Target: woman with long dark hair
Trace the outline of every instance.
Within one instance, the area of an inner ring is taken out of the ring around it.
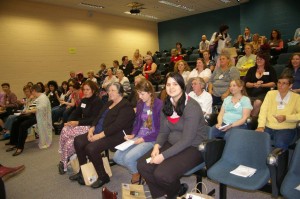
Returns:
[[[270,64],[270,55],[266,52],[262,51],[257,54],[255,66],[250,68],[247,73],[245,77],[245,82],[247,93],[251,100],[253,104],[253,109],[251,113],[251,116],[257,117],[262,103],[266,94],[270,89],[276,87],[277,77],[276,73],[274,69]]]
[[[186,172],[203,162],[202,156],[197,147],[206,137],[205,122],[201,108],[199,104],[185,93],[185,86],[183,77],[178,73],[170,73],[167,79],[166,86],[166,91],[168,95],[163,107],[160,122],[160,131],[159,133],[152,151],[150,151],[144,156],[138,160],[138,171],[143,176],[147,183],[153,198],[158,198],[166,195],[169,198],[176,198],[177,195],[183,195],[187,189],[187,184],[180,184],[180,179]],[[149,164],[145,160],[151,157]]]

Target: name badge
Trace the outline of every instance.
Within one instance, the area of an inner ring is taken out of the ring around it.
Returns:
[[[238,102],[234,105],[234,109],[235,107],[236,109],[240,107],[242,105]]]
[[[280,110],[284,109],[285,105],[281,105],[283,104],[277,106],[278,111],[279,110]]]
[[[224,76],[222,73],[219,77],[219,79],[222,79]]]
[[[263,72],[263,75],[269,75],[269,72]]]
[[[151,115],[152,113],[152,111],[151,110],[147,110],[147,115]]]
[[[53,94],[54,93],[50,92],[50,95],[53,96]]]
[[[81,108],[85,108],[86,106],[86,104],[82,103],[81,106]]]

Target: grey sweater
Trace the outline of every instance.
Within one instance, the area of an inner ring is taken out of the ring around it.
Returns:
[[[187,148],[191,146],[197,147],[203,140],[207,138],[206,128],[203,113],[200,106],[194,99],[190,98],[188,101],[183,113],[178,122],[174,124],[168,121],[167,116],[164,115],[164,113],[161,113],[160,127],[160,131],[157,138],[156,143],[162,146],[167,142],[174,145],[162,153],[165,159],[166,159],[175,155]]]

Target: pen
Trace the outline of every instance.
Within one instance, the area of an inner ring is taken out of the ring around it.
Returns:
[[[125,136],[126,139],[127,137],[127,135],[123,129],[123,133]]]

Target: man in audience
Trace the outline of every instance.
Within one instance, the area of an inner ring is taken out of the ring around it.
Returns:
[[[207,115],[212,113],[212,98],[211,94],[205,91],[206,84],[203,78],[199,77],[195,77],[192,81],[192,87],[193,91],[192,91],[188,94],[189,96],[197,101],[201,107],[204,115]]]
[[[122,65],[120,65],[119,70],[120,68],[123,72],[125,77],[127,77],[130,81],[132,78],[130,76],[130,75],[132,72],[134,67],[133,66],[131,62],[129,62],[128,56],[123,56],[122,59]],[[130,82],[132,82],[131,80]]]
[[[70,77],[68,81],[68,83],[69,83],[74,80],[77,81],[76,75],[74,71],[70,71]]]
[[[18,107],[17,98],[17,96],[12,92],[11,92],[10,88],[10,84],[8,83],[4,83],[1,85],[4,93],[4,96],[2,97],[2,101],[0,101],[0,120],[4,121],[6,117],[7,117],[12,114],[13,114],[13,110]],[[3,129],[3,126],[2,127]]]
[[[293,142],[296,135],[296,124],[300,119],[300,95],[297,94],[291,91],[290,90],[294,81],[292,76],[282,74],[279,78],[277,84],[278,90],[273,90],[268,92],[265,98],[261,107],[258,122],[258,127],[256,131],[269,133],[274,141],[275,147],[280,148],[287,149]]]
[[[210,43],[207,39],[206,35],[202,35],[201,42],[199,44],[199,49],[200,57],[203,57],[203,52],[205,51],[209,51],[209,45]]]

